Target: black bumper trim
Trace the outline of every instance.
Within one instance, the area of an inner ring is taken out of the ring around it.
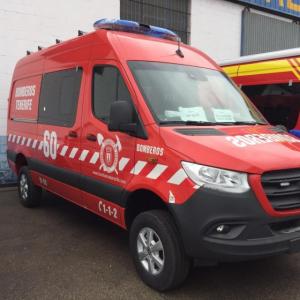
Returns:
[[[282,233],[276,232],[271,228],[271,224],[300,219],[300,217],[280,218],[273,218],[268,216],[263,209],[252,191],[241,194],[227,193],[201,188],[192,195],[192,197],[182,205],[168,205],[175,219],[181,234],[187,254],[191,257],[203,260],[218,261],[238,261],[251,259],[283,253],[294,252],[300,250],[300,243],[296,246],[294,240],[300,238],[300,231],[292,233]],[[214,236],[210,234],[213,227],[219,224],[243,224],[244,228],[239,235],[232,238],[221,238],[218,234]]]
[[[110,201],[120,206],[125,207],[126,203],[126,194],[123,188],[115,185],[110,184],[88,177],[76,172],[61,168],[42,162],[40,160],[29,158],[29,169],[33,170],[69,185],[82,190],[86,192],[102,198],[106,200]]]

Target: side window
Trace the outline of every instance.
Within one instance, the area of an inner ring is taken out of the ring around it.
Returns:
[[[42,81],[40,98],[38,122],[43,124],[60,125],[58,126],[70,127],[74,124],[76,116],[77,106],[79,96],[82,73],[82,69],[69,69],[45,74]]]
[[[107,123],[109,122],[110,107],[113,102],[119,100],[128,101],[132,104],[130,94],[128,90],[120,73],[117,68],[110,66],[100,66],[94,68],[93,79],[93,96],[92,103],[94,114],[97,118]]]

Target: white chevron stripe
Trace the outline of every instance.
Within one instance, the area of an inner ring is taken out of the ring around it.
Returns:
[[[124,158],[123,156],[119,162],[119,171],[123,171],[126,166],[128,163],[130,159],[125,157]]]
[[[9,134],[8,139],[9,143],[11,140],[12,136],[13,135]]]
[[[77,152],[78,152],[78,148],[74,147],[71,152],[69,156],[70,158],[74,158]]]
[[[18,136],[17,139],[16,143],[19,144],[21,137],[22,136]]]
[[[24,145],[26,138],[27,137],[23,137],[22,140],[21,145]]]
[[[157,179],[167,168],[167,166],[165,165],[159,164],[158,163],[146,177],[150,179]]]
[[[81,161],[85,161],[86,158],[89,152],[89,150],[83,150],[80,156],[79,160]]]
[[[34,149],[35,149],[38,142],[39,141],[35,139],[33,142],[32,147]]]
[[[95,164],[99,158],[99,152],[95,152],[92,157],[90,161],[91,164]]]
[[[142,161],[138,161],[132,169],[130,173],[136,175],[138,175],[140,173],[147,163],[148,162]]]
[[[26,146],[29,147],[32,140],[33,139],[29,138],[28,139]]]
[[[62,149],[60,153],[61,156],[65,156],[66,153],[68,149],[68,146],[66,145],[65,144],[62,148]]]
[[[184,170],[182,168],[178,170],[168,181],[168,183],[176,185],[180,185],[187,177],[187,176]]]
[[[16,137],[16,135],[13,135],[12,142],[15,143]]]
[[[42,150],[43,148],[43,141],[40,141],[39,145],[38,150]]]

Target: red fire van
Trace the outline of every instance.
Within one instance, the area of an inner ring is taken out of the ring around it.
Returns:
[[[162,292],[183,283],[194,261],[205,264],[226,261],[236,261],[300,251],[300,140],[281,129],[268,124],[244,94],[231,82],[211,59],[197,49],[181,44],[175,34],[167,30],[122,20],[114,21],[101,20],[95,23],[95,31],[26,56],[17,63],[13,76],[9,101],[8,124],[8,158],[11,167],[18,176],[18,185],[21,203],[28,208],[40,204],[42,190],[48,190],[130,231],[130,246],[136,269],[146,284]]]

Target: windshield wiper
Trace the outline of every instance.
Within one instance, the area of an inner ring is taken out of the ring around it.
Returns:
[[[220,125],[226,126],[239,125],[266,125],[268,124],[263,122],[249,121],[245,121],[225,122],[220,122],[200,121],[186,121],[176,120],[170,121],[172,120],[168,121],[160,121],[159,124],[162,125],[176,125],[195,126],[210,126],[215,125],[213,126]]]
[[[162,125],[177,125],[194,126],[203,126],[216,125],[218,124],[214,122],[204,121],[160,121],[159,124]]]
[[[237,121],[233,122],[225,122],[221,124],[230,125],[266,125],[268,124],[263,122],[249,121]]]

